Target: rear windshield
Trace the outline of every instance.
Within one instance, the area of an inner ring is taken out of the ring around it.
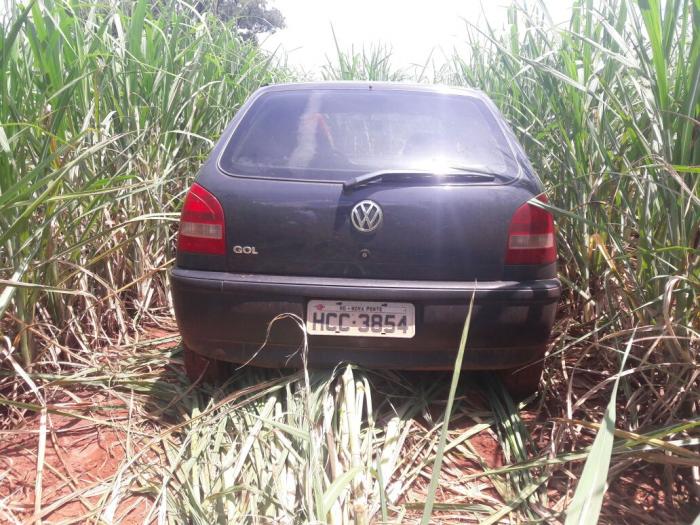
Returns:
[[[221,158],[221,167],[230,174],[287,179],[343,181],[360,174],[380,170],[444,170],[452,167],[476,169],[504,177],[516,177],[517,167],[512,152],[493,115],[482,101],[474,97],[411,91],[367,90],[309,89],[272,92],[262,95],[247,112],[232,136]]]

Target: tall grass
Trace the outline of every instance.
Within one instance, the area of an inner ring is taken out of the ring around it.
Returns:
[[[700,97],[700,30],[696,3],[672,0],[662,14],[659,2],[640,2],[641,10],[629,2],[604,2],[576,1],[569,27],[556,33],[545,32],[547,13],[510,7],[510,32],[504,35],[469,27],[470,57],[454,56],[446,78],[448,82],[480,87],[490,94],[515,128],[559,207],[559,245],[565,259],[565,276],[587,318],[602,324],[624,313],[634,322],[666,325],[668,333],[681,326],[679,335],[688,336],[687,328],[697,315],[698,243],[700,198],[697,166],[700,162],[700,137],[697,132]],[[688,359],[687,353],[670,351],[674,358]]]
[[[551,354],[572,359],[571,375],[586,367],[604,374],[593,384],[577,390],[573,377],[569,384],[566,412],[570,420],[577,411],[584,417],[601,421],[595,444],[577,491],[568,523],[596,523],[604,492],[616,424],[631,432],[665,427],[671,422],[697,421],[698,333],[700,318],[700,5],[688,0],[599,2],[576,0],[568,26],[553,31],[547,9],[516,5],[510,6],[508,32],[467,26],[469,56],[455,54],[443,73],[445,82],[476,87],[488,92],[512,124],[548,190],[557,213],[561,276],[568,288],[566,332]],[[617,421],[614,416],[619,368],[631,349],[629,369],[622,378]],[[615,378],[609,409],[597,397]],[[669,488],[678,470],[667,466],[663,475]],[[612,459],[611,471],[618,475],[626,466]]]
[[[25,364],[29,364],[41,348],[56,352],[61,344],[76,345],[117,342],[155,307],[167,305],[163,271],[172,259],[170,240],[182,193],[222,128],[251,91],[263,84],[283,79],[285,74],[273,58],[237,35],[233,26],[199,14],[191,5],[175,0],[155,4],[142,0],[107,4],[49,0],[18,5],[3,21],[0,122],[0,312],[5,333],[18,338]]]
[[[618,370],[623,346],[634,327],[641,327],[630,359],[635,373],[623,382],[630,430],[693,416],[696,392],[700,286],[700,181],[697,170],[700,163],[700,12],[696,2],[666,1],[663,12],[659,2],[575,2],[569,26],[555,33],[547,30],[547,11],[511,7],[508,33],[469,28],[470,57],[455,56],[446,71],[446,79],[453,83],[477,86],[488,92],[513,124],[552,197],[557,213],[562,278],[568,287],[568,307],[576,330],[565,337],[572,342],[586,341],[588,355],[595,355],[604,370]]]
[[[693,0],[599,2],[578,0],[566,27],[553,28],[542,5],[511,5],[507,31],[464,25],[469,51],[436,66],[430,59],[416,72],[394,66],[389,48],[378,44],[361,51],[344,51],[336,41],[336,55],[322,71],[323,78],[432,81],[483,88],[506,115],[548,190],[557,219],[561,277],[566,290],[539,397],[528,407],[514,404],[497,383],[486,383],[486,397],[405,376],[346,368],[288,375],[242,370],[207,400],[180,380],[177,351],[129,341],[141,325],[169,325],[166,269],[172,258],[169,242],[182,193],[219,131],[254,87],[287,78],[286,70],[219,21],[200,15],[186,3],[123,2],[115,5],[46,1],[14,6],[3,27],[0,128],[0,348],[14,371],[22,368],[11,352],[17,347],[31,375],[0,372],[0,404],[15,421],[28,411],[56,413],[46,400],[67,390],[100,389],[132,408],[125,431],[137,450],[99,490],[89,518],[110,520],[130,494],[146,497],[151,518],[166,516],[169,522],[266,521],[347,523],[419,521],[421,513],[440,512],[444,520],[485,522],[564,520],[573,497],[579,512],[568,519],[591,519],[590,505],[603,505],[602,520],[655,523],[687,520],[698,503],[698,348],[700,320],[700,186],[700,11]],[[493,466],[473,446],[472,437],[496,436],[505,465]],[[634,489],[650,483],[666,496],[650,513],[640,512]],[[24,377],[45,392],[36,403]],[[107,346],[119,345],[117,360]]]

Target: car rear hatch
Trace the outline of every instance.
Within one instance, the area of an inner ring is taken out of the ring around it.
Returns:
[[[269,274],[416,280],[502,280],[510,222],[517,208],[534,196],[533,182],[523,179],[498,117],[480,97],[430,92],[349,88],[272,91],[255,100],[236,128],[218,160],[219,175],[202,177],[201,182],[222,203],[226,224],[226,267],[229,271]]]
[[[272,274],[395,279],[466,280],[498,280],[502,278],[508,228],[515,210],[531,196],[526,190],[513,186],[380,185],[346,193],[341,185],[322,183],[298,183],[286,181],[236,180],[222,196],[228,237],[227,266],[230,271]],[[354,206],[369,199],[382,209],[382,222],[372,233],[361,232],[352,223],[351,214]]]

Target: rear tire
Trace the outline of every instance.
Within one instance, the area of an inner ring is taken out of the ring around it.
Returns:
[[[225,362],[205,357],[195,352],[183,344],[184,362],[184,366],[186,374],[191,383],[195,383],[198,379],[202,383],[207,383],[215,385],[226,380],[229,374],[229,364]]]
[[[543,370],[544,364],[543,359],[530,364],[509,369],[499,371],[498,375],[504,386],[513,398],[523,398],[535,393],[538,389]]]

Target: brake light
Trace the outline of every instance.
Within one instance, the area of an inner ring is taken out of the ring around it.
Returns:
[[[556,261],[556,251],[553,218],[551,213],[535,205],[528,202],[519,207],[514,214],[509,229],[507,250],[504,264],[511,265],[534,264],[548,264]],[[549,199],[542,193],[536,198],[542,202],[547,203]]]
[[[191,187],[185,199],[181,215],[177,247],[178,251],[217,255],[225,255],[225,234],[224,213],[219,201],[209,192],[195,182]]]

